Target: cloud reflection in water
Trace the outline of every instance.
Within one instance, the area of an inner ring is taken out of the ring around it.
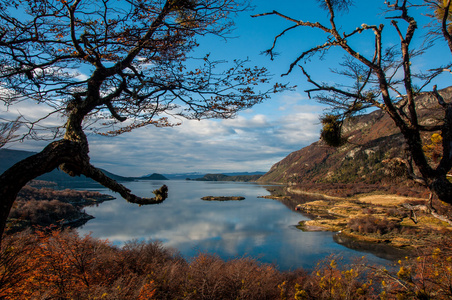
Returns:
[[[78,230],[82,234],[92,233],[94,237],[107,239],[116,244],[122,244],[133,239],[160,240],[167,246],[175,248],[188,259],[202,252],[214,253],[225,259],[244,256],[254,257],[264,262],[277,264],[282,270],[294,269],[299,267],[310,268],[314,267],[316,262],[332,254],[340,255],[344,257],[362,256],[363,254],[335,243],[330,232],[303,232],[294,227],[299,221],[307,219],[303,215],[288,208],[278,201],[257,197],[268,194],[264,187],[255,184],[224,182],[169,181],[162,182],[152,181],[126,183],[127,187],[139,195],[144,196],[164,183],[169,186],[169,197],[163,204],[139,207],[120,199],[103,203],[96,207],[85,208],[88,213],[96,217]],[[201,197],[210,195],[217,196],[245,196],[245,201],[201,201]],[[369,259],[375,262],[382,262],[382,260],[370,254]]]

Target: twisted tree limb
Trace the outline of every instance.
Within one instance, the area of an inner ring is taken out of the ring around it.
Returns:
[[[115,192],[119,193],[123,198],[129,202],[141,205],[158,204],[163,202],[167,198],[168,194],[168,188],[165,184],[159,189],[153,191],[156,197],[150,198],[142,198],[135,195],[127,188],[123,185],[119,183],[107,176],[99,169],[89,164],[85,169],[84,175],[91,178],[99,183]]]
[[[0,175],[0,193],[2,197],[0,200],[0,236],[2,236],[6,225],[6,221],[11,208],[20,190],[24,186],[31,180],[39,176],[58,168],[72,176],[77,176],[82,174],[98,182],[104,186],[118,193],[129,202],[141,205],[158,204],[163,202],[168,197],[168,189],[166,185],[154,191],[155,197],[151,198],[144,198],[134,195],[131,191],[121,184],[110,178],[101,171],[90,164],[88,154],[85,152],[86,146],[79,142],[64,139],[51,143],[40,152],[25,159],[17,163]]]

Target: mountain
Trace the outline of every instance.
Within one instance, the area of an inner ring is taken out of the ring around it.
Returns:
[[[153,174],[137,178],[135,179],[142,180],[169,180],[169,179],[162,175],[161,174],[153,173]]]
[[[209,174],[207,174],[199,172],[193,172],[189,173],[183,173],[163,174],[163,175],[168,178],[172,180],[187,180],[185,179],[192,180],[199,179],[204,177]],[[248,176],[259,175],[259,177],[265,174],[267,172],[261,172],[257,171],[255,172],[236,172],[216,174],[215,175],[236,176]]]
[[[162,175],[171,180],[179,180],[194,179],[203,177],[205,175],[204,173],[196,172],[191,172],[189,173],[178,173],[164,174]]]
[[[36,179],[54,182],[57,183],[60,188],[76,188],[99,187],[100,184],[91,179],[84,176],[72,177],[65,173],[57,169],[56,169],[37,178]],[[19,161],[24,159],[36,153],[34,152],[6,149],[0,149],[0,174]],[[116,181],[121,182],[140,180],[167,180],[167,178],[159,174],[153,174],[141,177],[126,177],[115,174],[105,170],[101,169],[105,174]]]
[[[200,181],[225,181],[246,182],[254,182],[258,180],[263,174],[257,174],[249,175],[249,173],[242,175],[237,175],[215,174],[207,174],[200,178],[190,179],[186,178],[189,180]],[[234,174],[238,174],[236,173],[231,173]]]
[[[100,169],[103,173],[112,179],[119,182],[132,181],[136,180],[135,179],[134,177],[126,177],[115,174],[108,171],[104,169]]]
[[[139,177],[126,177],[114,174],[110,172],[103,169],[101,169],[107,176],[119,182],[129,181],[144,180],[167,180],[169,179],[160,174],[156,173],[152,173],[152,174]]]
[[[348,143],[338,148],[330,147],[320,140],[306,147],[291,153],[282,160],[273,165],[269,171],[258,180],[258,182],[291,183],[309,182],[352,183],[358,182],[369,183],[379,183],[388,179],[392,171],[387,162],[393,162],[400,158],[404,158],[405,141],[402,135],[390,117],[381,110],[377,110],[364,115],[358,116],[345,123],[343,127],[344,136],[348,137]],[[421,124],[435,125],[441,115],[441,108],[434,98],[428,93],[421,93],[415,99]],[[445,99],[452,99],[452,87],[439,91]],[[424,140],[428,140],[432,133],[423,135]]]
[[[60,188],[68,188],[89,187],[98,185],[97,183],[90,179],[84,176],[72,177],[65,173],[56,169],[51,172],[45,174],[35,179],[49,181],[57,183]],[[18,150],[6,149],[0,149],[0,174],[16,163],[36,153],[34,152]]]

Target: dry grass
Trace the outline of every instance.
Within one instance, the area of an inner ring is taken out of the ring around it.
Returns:
[[[322,200],[318,200],[304,203],[297,206],[301,210],[310,214],[313,218],[307,221],[300,222],[299,228],[308,231],[341,231],[362,240],[389,243],[397,247],[407,247],[417,248],[427,244],[441,236],[452,232],[452,227],[445,222],[439,220],[426,211],[415,210],[416,215],[413,219],[410,210],[403,206],[405,202],[413,205],[424,204],[426,201],[411,197],[371,193],[347,198]]]
[[[353,197],[358,201],[374,205],[376,205],[397,207],[408,201],[419,201],[419,198],[409,197],[394,195],[364,195],[362,196]]]

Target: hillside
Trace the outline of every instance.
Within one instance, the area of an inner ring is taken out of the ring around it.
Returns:
[[[65,173],[57,169],[56,169],[35,179],[54,182],[61,188],[83,188],[95,186],[101,186],[98,183],[82,175],[78,177],[72,177]],[[19,161],[36,153],[33,152],[25,151],[8,149],[0,149],[0,174]],[[104,173],[115,181],[122,182],[140,180],[169,180],[162,175],[155,173],[141,177],[126,177],[115,174],[105,170],[101,169]]]
[[[305,182],[340,183],[380,183],[386,180],[396,180],[390,176],[392,171],[386,162],[396,158],[404,158],[405,143],[402,135],[389,116],[378,110],[355,118],[344,125],[344,136],[348,137],[348,143],[339,148],[330,147],[320,140],[306,147],[292,153],[279,162],[273,165],[269,171],[257,181],[262,183],[267,182],[294,184]],[[440,108],[433,97],[426,93],[421,93],[416,99],[416,103],[422,124],[435,124],[440,116]],[[452,99],[452,86],[440,91],[446,101]],[[422,137],[426,140],[430,138],[430,134]]]
[[[145,180],[169,180],[169,179],[162,175],[157,173],[153,173],[153,174],[137,178],[134,179]]]
[[[233,175],[233,176],[222,174],[207,174],[200,178],[190,179],[187,178],[187,180],[202,181],[225,181],[246,182],[254,182],[258,180],[258,179],[262,176],[258,174],[252,175]]]

